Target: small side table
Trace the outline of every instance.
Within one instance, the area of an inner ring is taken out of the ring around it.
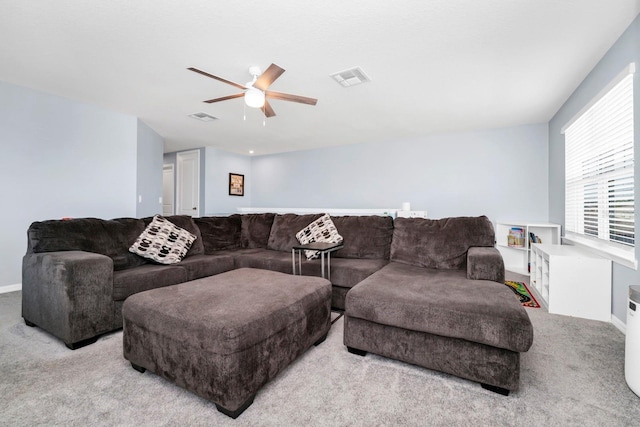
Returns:
[[[292,259],[293,275],[297,274],[302,275],[301,260],[303,251],[307,250],[311,250],[320,252],[321,264],[321,274],[322,278],[325,278],[325,254],[327,258],[327,277],[330,281],[330,253],[343,248],[343,242],[335,243],[315,242],[304,245],[297,245],[292,248]],[[296,264],[295,260],[296,252],[298,253],[298,273],[296,273]]]

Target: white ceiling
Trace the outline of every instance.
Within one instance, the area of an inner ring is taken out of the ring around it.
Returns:
[[[402,1],[340,0],[219,1],[209,0],[67,0],[45,1],[1,0],[0,5],[0,80],[39,90],[137,116],[165,138],[166,152],[208,146],[245,154],[254,149],[255,155],[371,141],[390,140],[433,133],[503,127],[548,121],[640,11],[640,0],[406,0]],[[260,111],[247,108],[247,118],[244,122],[242,98],[209,105],[201,101],[239,92],[236,88],[186,70],[191,66],[242,84],[250,80],[248,67],[256,64],[264,70],[272,61],[287,70],[271,87],[275,90],[318,98],[317,107],[275,100],[271,103],[277,115],[263,123]],[[349,88],[340,87],[328,74],[360,65],[373,81]],[[205,123],[186,116],[202,110],[221,119]]]

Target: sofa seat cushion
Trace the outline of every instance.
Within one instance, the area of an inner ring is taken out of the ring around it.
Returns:
[[[181,262],[173,265],[186,269],[187,275],[187,280],[189,281],[222,273],[234,269],[234,258],[228,255],[196,255],[183,259]]]
[[[330,266],[331,281],[334,285],[342,287],[351,288],[383,267],[388,263],[388,260],[380,259],[361,259],[335,258],[331,257]],[[320,260],[316,260],[306,263],[302,261],[302,275],[320,275],[321,271],[321,264]]]
[[[292,274],[292,259],[291,252],[285,252],[266,249],[255,248],[253,249],[243,249],[231,252],[234,259],[236,268],[255,268]]]
[[[335,258],[331,257],[330,264],[330,280],[334,286],[351,288],[372,274],[384,267],[388,262],[387,260]],[[305,260],[303,257],[301,265],[302,275],[309,276],[321,276],[321,260],[317,259],[313,260]],[[292,268],[291,256],[289,255],[288,266],[290,272]],[[298,258],[296,255],[296,269],[298,269]],[[325,257],[325,263],[327,262]]]
[[[457,338],[518,352],[528,351],[533,341],[533,328],[527,313],[511,290],[503,284],[490,281],[465,279],[466,271],[428,269],[392,262],[352,288],[346,296],[346,315],[381,324],[448,337]]]
[[[378,259],[359,259],[337,258],[331,257],[331,275],[330,279],[333,285],[348,288],[352,287],[386,265],[389,261]],[[236,268],[259,268],[291,274],[293,269],[291,252],[284,252],[265,249],[246,249],[232,252],[231,253],[236,262]],[[303,276],[321,276],[321,259],[307,260],[303,257],[301,268]],[[298,258],[296,254],[296,270],[298,267]]]
[[[187,281],[187,271],[182,267],[151,264],[147,264],[138,267],[114,272],[113,281],[113,297],[114,301],[121,301],[136,293],[156,288],[177,284]]]

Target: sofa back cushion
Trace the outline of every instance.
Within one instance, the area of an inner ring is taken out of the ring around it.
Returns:
[[[114,265],[114,270],[122,270],[142,265],[147,262],[144,258],[129,252],[129,248],[144,230],[146,226],[143,220],[132,218],[123,218],[108,220],[93,218],[79,218],[67,220],[50,220],[32,223],[28,230],[28,253],[34,253],[77,250],[101,254],[112,258]]]
[[[332,257],[370,259],[389,259],[391,242],[393,234],[393,219],[388,216],[337,216],[331,217],[338,231],[343,238],[344,248],[332,254]]]
[[[279,214],[275,216],[269,237],[267,248],[273,250],[290,252],[293,246],[300,244],[296,237],[297,233],[306,227],[312,222],[321,217],[324,214],[309,214],[305,215],[289,214]]]
[[[393,261],[429,268],[446,269],[461,269],[466,268],[466,255],[469,247],[494,247],[495,236],[493,226],[486,216],[478,217],[456,217],[439,219],[399,218],[395,219],[390,258]]]
[[[235,249],[241,247],[241,234],[242,226],[241,215],[235,214],[229,216],[213,217],[209,217],[193,218],[200,231],[204,248],[205,254],[209,255],[221,250]]]
[[[204,254],[204,246],[202,242],[202,237],[199,229],[191,216],[185,215],[175,215],[163,217],[175,225],[183,229],[196,236],[196,240],[192,244],[185,257]],[[153,217],[142,218],[145,223],[145,227],[149,225],[153,221]]]
[[[267,248],[269,237],[275,214],[273,213],[262,213],[260,214],[245,214],[241,215],[241,243],[243,248]]]

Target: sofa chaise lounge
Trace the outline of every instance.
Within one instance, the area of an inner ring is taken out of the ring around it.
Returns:
[[[474,218],[449,218],[437,221],[418,221],[402,218],[396,219],[389,263],[353,287],[347,295],[346,302],[344,342],[350,352],[360,355],[370,352],[480,382],[483,387],[506,395],[519,387],[519,355],[531,347],[533,339],[533,328],[526,312],[504,283],[504,263],[493,246],[494,234],[492,224],[484,217]]]

